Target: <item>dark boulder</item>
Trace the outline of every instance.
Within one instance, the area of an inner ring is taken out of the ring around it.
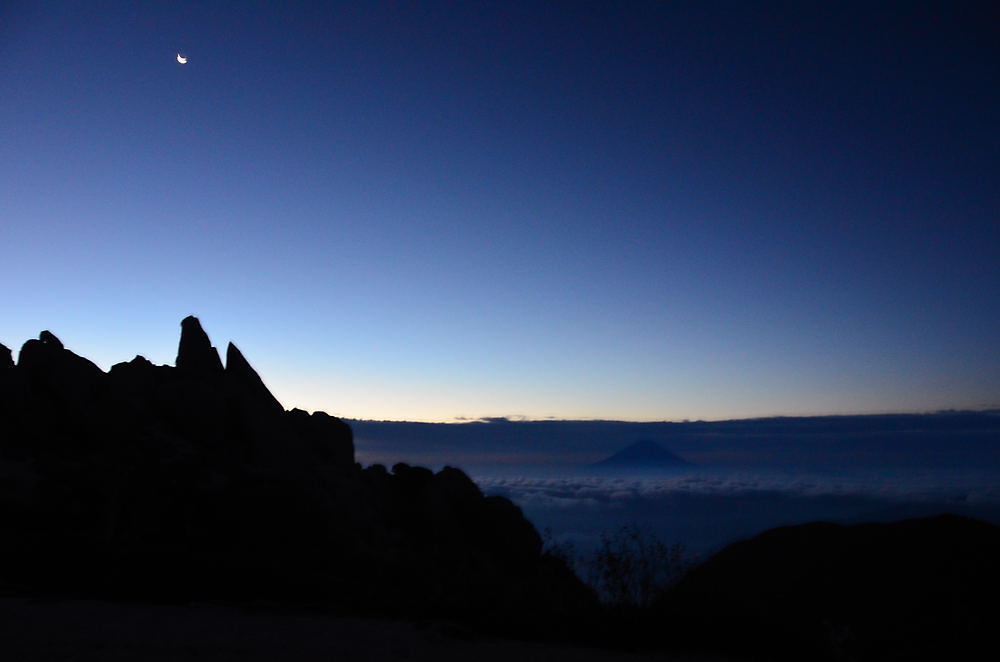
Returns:
[[[39,340],[43,343],[55,349],[63,349],[64,347],[63,343],[49,330],[43,330],[39,336]]]
[[[13,370],[14,364],[11,350],[2,344],[0,344],[0,371],[11,369]]]

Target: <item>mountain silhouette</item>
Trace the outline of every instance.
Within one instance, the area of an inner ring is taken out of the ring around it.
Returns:
[[[641,470],[674,469],[692,465],[691,464],[652,440],[639,440],[605,459],[590,466],[601,469],[622,469]]]
[[[882,524],[847,526],[817,523],[776,529],[728,547],[692,571],[644,613],[598,611],[594,593],[573,573],[565,559],[543,552],[542,538],[518,506],[504,497],[488,496],[461,470],[450,466],[437,471],[405,464],[362,466],[355,461],[353,429],[343,420],[320,411],[285,410],[238,348],[229,342],[224,362],[196,317],[183,319],[176,365],[155,365],[139,355],[106,371],[71,351],[49,330],[24,343],[17,356],[0,344],[0,554],[0,593],[139,601],[261,603],[315,607],[343,614],[461,621],[506,633],[559,637],[558,629],[612,646],[709,647],[723,642],[769,659],[916,659],[930,650],[934,659],[956,659],[954,649],[991,646],[995,631],[1000,527],[953,516]],[[595,465],[600,468],[649,470],[683,467],[689,463],[652,441],[643,439]]]
[[[352,429],[340,419],[320,411],[285,410],[234,343],[227,346],[225,365],[196,317],[183,319],[176,366],[156,365],[139,355],[106,371],[68,349],[50,330],[23,344],[16,365],[8,348],[0,346],[0,513],[0,591],[146,600],[271,600],[322,605],[358,614],[461,617],[495,625],[558,613],[594,602],[591,592],[562,561],[542,553],[542,538],[516,505],[502,497],[487,497],[463,471],[449,466],[437,472],[405,464],[363,467],[355,462]]]

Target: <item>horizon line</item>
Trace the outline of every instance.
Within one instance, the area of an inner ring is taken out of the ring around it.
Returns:
[[[343,416],[337,416],[345,421],[364,423],[399,423],[437,425],[544,423],[619,423],[642,424],[668,423],[673,424],[717,423],[787,419],[851,418],[906,416],[964,415],[1000,415],[1000,407],[986,407],[977,409],[966,408],[960,409],[948,408],[926,411],[889,411],[857,413],[772,414],[768,415],[739,417],[684,419],[675,420],[667,419],[650,419],[636,420],[605,418],[564,418],[552,417],[536,418],[525,416],[489,416],[477,418],[463,417],[441,420],[421,420],[354,418]]]

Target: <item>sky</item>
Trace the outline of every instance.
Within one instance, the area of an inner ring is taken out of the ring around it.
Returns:
[[[486,416],[651,421],[1000,407],[1000,216],[997,11],[995,3],[537,2],[5,2],[0,9],[0,278],[5,285],[0,342],[14,349],[44,328],[105,369],[138,354],[172,365],[182,318],[194,313],[220,348],[234,340],[286,408],[320,409],[354,419],[447,421]]]

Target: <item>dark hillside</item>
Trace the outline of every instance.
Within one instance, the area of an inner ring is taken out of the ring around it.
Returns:
[[[876,660],[965,659],[975,651],[992,648],[1000,613],[995,603],[1000,586],[1000,526],[953,515],[880,524],[841,525],[818,523],[772,529],[746,541],[732,544],[694,570],[668,593],[657,608],[673,636],[701,649],[711,646],[736,652],[754,652],[764,659]]]

